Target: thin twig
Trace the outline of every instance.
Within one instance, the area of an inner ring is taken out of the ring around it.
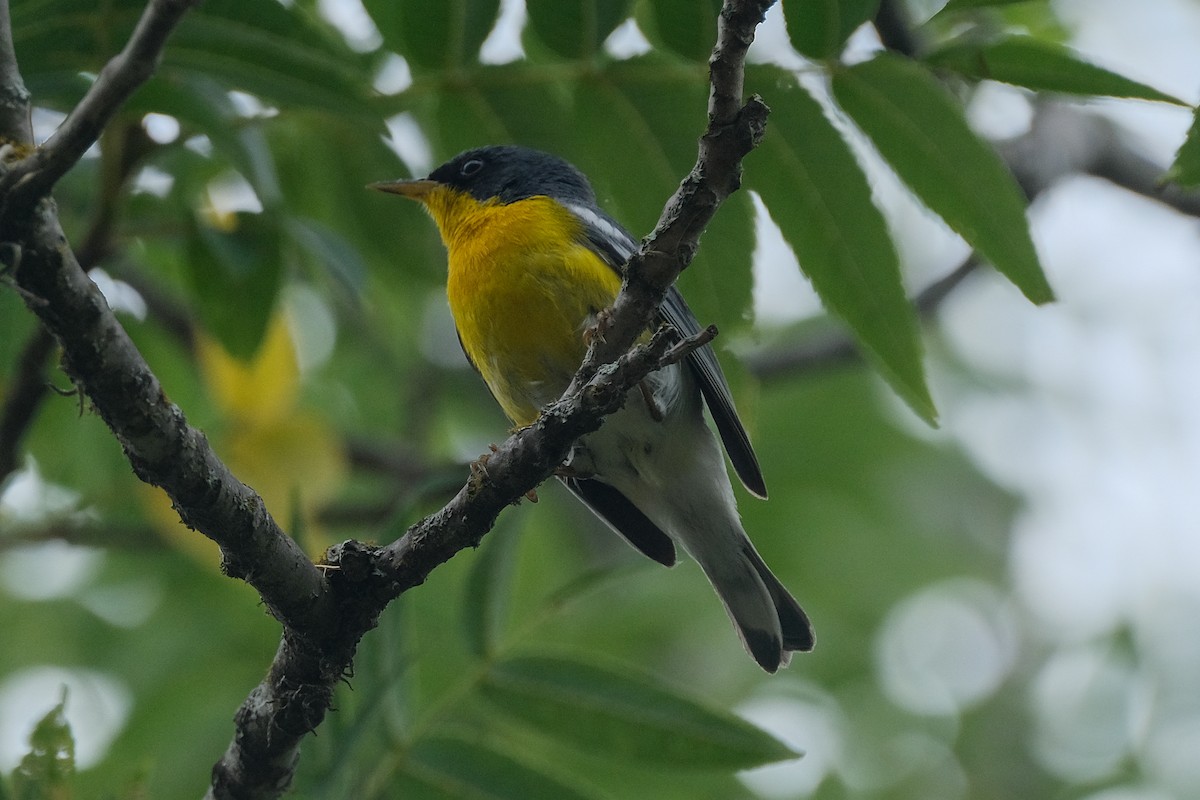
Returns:
[[[863,355],[857,343],[850,335],[838,332],[821,338],[810,337],[799,343],[788,346],[768,348],[749,354],[742,359],[743,366],[754,376],[764,382],[801,375],[811,376],[835,369],[863,364]],[[920,319],[932,318],[944,302],[982,262],[975,254],[971,254],[954,270],[925,289],[912,301]]]
[[[700,234],[720,203],[739,186],[741,159],[761,138],[768,108],[757,98],[741,103],[744,55],[771,1],[765,0],[725,0],[711,66],[709,125],[701,141],[696,165],[669,202],[657,226],[630,263],[603,337],[593,335],[587,358],[564,397],[545,409],[534,424],[517,432],[488,455],[486,476],[467,482],[443,509],[412,526],[401,539],[383,548],[350,541],[328,550],[329,581],[339,599],[339,630],[346,648],[341,668],[348,668],[359,637],[374,625],[382,608],[400,593],[423,582],[432,570],[464,548],[477,546],[503,508],[518,501],[554,472],[578,437],[598,428],[604,415],[621,407],[627,391],[660,365],[672,339],[655,336],[649,345],[629,349],[651,323],[665,292],[694,254]],[[295,746],[328,706],[337,671],[324,664],[328,683],[299,681],[290,676],[315,674],[312,655],[288,631],[267,678],[253,691],[237,714],[238,733],[215,768],[209,798],[272,798],[287,784]]]
[[[30,115],[30,95],[24,84],[18,69],[13,41],[9,0],[0,0],[0,144],[13,143],[28,145],[32,139],[32,131]]]
[[[54,338],[40,324],[27,341],[18,360],[18,367],[0,408],[0,482],[18,467],[20,442],[28,428],[34,421],[41,403],[48,395],[47,364],[55,346]],[[102,150],[101,180],[91,223],[76,254],[81,268],[86,271],[96,264],[112,250],[114,230],[119,212],[119,198],[148,139],[140,125],[127,127],[111,138],[114,146]]]
[[[595,346],[571,391],[490,455],[486,478],[468,482],[445,509],[413,527],[400,541],[381,549],[350,543],[331,550],[330,584],[279,529],[253,491],[236,480],[174,406],[68,248],[51,204],[37,203],[88,148],[123,100],[153,70],[168,32],[192,1],[152,0],[128,45],[104,70],[86,97],[44,149],[0,177],[0,218],[5,232],[25,253],[14,275],[34,311],[63,346],[65,368],[118,438],[139,478],[166,488],[183,520],[221,544],[226,572],[254,584],[285,630],[269,674],[236,714],[236,736],[214,770],[210,798],[273,798],[285,791],[294,774],[300,740],[325,717],[334,688],[352,662],[357,643],[389,601],[462,548],[478,543],[502,508],[526,495],[562,462],[575,439],[599,426],[603,416],[620,407],[628,390],[661,365],[674,339],[664,335],[625,352],[650,322],[664,293],[694,254],[700,233],[724,198],[739,186],[741,159],[761,137],[768,109],[757,97],[742,104],[742,63],[755,29],[771,3],[766,0],[726,0],[711,64],[709,120],[695,168],[669,203],[657,228],[630,266],[602,347]],[[10,50],[0,72],[20,79]],[[0,136],[28,143],[28,135],[8,128]]]
[[[87,148],[136,86],[146,79],[172,26],[192,3],[179,0],[151,0],[128,46],[103,71],[84,100],[44,150],[16,164],[0,180],[1,232],[21,258],[11,272],[28,306],[62,345],[64,367],[120,442],[138,477],[166,489],[183,521],[221,545],[224,571],[256,586],[269,610],[286,626],[282,648],[299,654],[287,679],[332,688],[345,664],[325,658],[317,645],[337,629],[334,607],[322,574],[268,514],[260,497],[238,480],[213,453],[202,433],[189,426],[181,410],[165,397],[160,384],[70,250],[52,204],[39,201]],[[29,105],[11,44],[7,1],[0,0],[0,139],[26,149],[30,146]],[[283,762],[294,765],[296,740],[324,715],[324,704],[314,718],[306,705],[296,704],[278,709],[273,719],[278,731],[297,732],[295,737],[278,734],[284,744],[257,766],[266,771]]]
[[[716,325],[710,324],[699,332],[683,339],[674,344],[669,350],[665,352],[661,360],[663,366],[677,363],[696,350],[713,341],[719,333]]]
[[[745,55],[754,38],[754,32],[775,0],[751,0],[728,2],[723,4],[718,23],[717,43],[710,58],[710,87],[707,128],[700,140],[696,164],[667,203],[656,226],[626,267],[623,287],[605,320],[603,336],[592,336],[584,364],[572,385],[584,380],[601,364],[611,361],[628,348],[651,323],[668,288],[692,260],[701,234],[722,202],[741,185],[741,159],[757,145],[764,133],[769,107],[756,95],[743,102]]]
[[[67,173],[99,138],[105,126],[123,104],[156,70],[167,38],[186,12],[201,0],[150,0],[125,48],[105,65],[89,90],[46,143],[0,178],[0,227],[14,214],[20,215],[35,202],[48,194],[60,178]]]
[[[13,525],[6,528],[0,539],[0,554],[9,550],[35,544],[50,542],[63,542],[82,546],[125,550],[129,552],[145,553],[167,549],[167,540],[148,523],[130,524],[97,519],[89,512],[75,512],[50,518],[34,524]]]

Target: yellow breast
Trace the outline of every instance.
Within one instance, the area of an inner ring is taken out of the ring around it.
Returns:
[[[480,203],[464,193],[439,188],[426,202],[449,251],[448,299],[463,347],[509,418],[519,426],[533,422],[542,406],[559,397],[582,360],[585,349],[582,333],[596,313],[611,304],[620,287],[620,277],[581,241],[579,221],[552,199],[538,196],[508,204]]]

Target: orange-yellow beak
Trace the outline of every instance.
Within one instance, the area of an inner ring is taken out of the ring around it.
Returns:
[[[386,181],[369,184],[368,188],[388,193],[401,195],[421,202],[439,186],[438,182],[426,179],[413,179],[409,180]]]

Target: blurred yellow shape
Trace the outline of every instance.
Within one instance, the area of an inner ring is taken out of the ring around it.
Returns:
[[[202,332],[197,338],[197,357],[202,376],[215,404],[229,422],[226,428],[211,435],[215,448],[237,478],[257,491],[278,523],[294,535],[303,530],[303,547],[316,556],[324,547],[316,522],[317,511],[337,494],[348,470],[340,438],[321,416],[296,408],[300,382],[296,354],[283,312],[274,315],[255,357],[247,362],[230,355],[214,338]],[[210,542],[184,528],[162,493],[146,486],[147,513],[180,549],[211,562],[213,551]]]
[[[285,418],[293,409],[299,387],[299,367],[284,315],[276,312],[269,323],[262,342],[252,360],[245,362],[229,354],[216,339],[201,331],[197,338],[197,355],[202,375],[216,406],[224,415],[239,423],[251,425],[263,425]]]

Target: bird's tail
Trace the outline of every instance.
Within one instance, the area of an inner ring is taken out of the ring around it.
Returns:
[[[769,569],[739,525],[734,523],[737,529],[722,541],[734,546],[717,548],[719,552],[705,552],[706,548],[693,548],[693,553],[724,605],[746,649],[764,670],[773,673],[780,667],[789,664],[791,651],[808,651],[813,648],[814,636],[808,617],[797,602]]]

